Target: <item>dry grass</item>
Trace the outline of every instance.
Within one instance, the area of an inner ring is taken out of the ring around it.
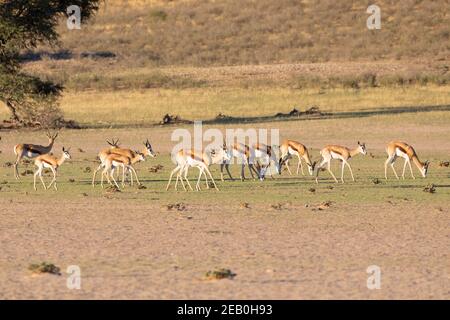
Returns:
[[[249,1],[228,0],[223,2],[194,0],[182,1],[118,1],[107,2],[94,19],[78,31],[68,31],[63,21],[60,28],[61,46],[54,50],[44,46],[27,56],[35,62],[26,64],[28,69],[63,83],[70,90],[103,90],[165,88],[181,88],[217,85],[217,78],[234,72],[233,84],[246,87],[257,84],[294,87],[352,87],[406,85],[415,84],[445,84],[449,82],[449,30],[448,1],[433,1],[409,0],[401,3],[387,0],[376,2],[382,9],[383,22],[381,31],[368,31],[365,25],[367,4],[356,2],[315,1],[271,0]],[[192,70],[191,66],[203,67],[222,65],[255,65],[249,67],[221,70]],[[167,71],[159,68],[183,66],[185,70]],[[267,68],[266,64],[280,64],[279,68]],[[335,62],[350,62],[354,63],[343,67]]]
[[[73,53],[89,51],[111,51],[135,66],[149,65],[225,65],[275,63],[340,61],[357,60],[410,59],[425,58],[436,60],[449,58],[448,42],[450,34],[449,26],[448,1],[407,0],[402,2],[387,0],[376,1],[382,12],[382,30],[371,31],[366,28],[368,2],[354,1],[338,2],[330,0],[312,1],[282,0],[278,1],[266,0],[253,1],[247,0],[207,1],[199,0],[177,1],[107,1],[97,16],[79,32],[71,32],[61,25],[63,46]]]
[[[334,112],[365,110],[373,110],[385,107],[390,107],[446,105],[450,105],[450,87],[428,86],[427,87],[389,88],[368,88],[363,90],[345,89],[332,89],[328,90],[314,89],[301,90],[277,88],[257,88],[253,89],[231,88],[211,88],[175,90],[171,89],[157,89],[141,91],[130,91],[126,90],[111,92],[71,92],[65,93],[61,104],[66,118],[75,120],[82,124],[95,126],[150,124],[159,123],[166,113],[179,115],[185,119],[213,119],[220,113],[230,116],[239,117],[252,117],[274,115],[279,112],[288,113],[293,107],[302,110],[313,105],[320,107],[321,111]],[[7,118],[6,110],[2,109],[0,117]]]

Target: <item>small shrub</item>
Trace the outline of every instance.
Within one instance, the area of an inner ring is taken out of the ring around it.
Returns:
[[[53,263],[43,262],[39,264],[30,264],[28,268],[32,273],[37,274],[47,273],[57,275],[61,275],[60,270],[61,269],[53,264]]]
[[[237,275],[230,270],[231,269],[227,269],[221,268],[223,269],[219,269],[206,272],[205,277],[206,280],[215,280],[228,279],[232,279]]]
[[[154,21],[164,21],[166,20],[168,15],[164,10],[160,9],[154,9],[150,11],[150,18]]]

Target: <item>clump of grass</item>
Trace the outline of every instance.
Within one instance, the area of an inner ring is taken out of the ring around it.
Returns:
[[[91,167],[85,167],[83,171],[85,173],[91,173],[92,170]]]
[[[449,167],[450,165],[450,161],[441,161],[439,164],[440,167]]]
[[[172,210],[183,211],[187,210],[186,205],[182,203],[176,203],[174,204],[170,204],[166,205],[167,210]]]
[[[61,275],[60,270],[61,269],[52,263],[47,262],[43,262],[38,264],[30,264],[28,268],[32,273],[36,274],[40,274],[47,273],[57,275]]]
[[[154,9],[150,11],[150,18],[155,21],[164,21],[166,20],[168,15],[164,10],[160,9]]]
[[[430,184],[426,186],[423,190],[425,192],[431,193],[435,193],[436,192],[436,188],[434,184]]]
[[[237,275],[234,273],[229,269],[221,268],[222,269],[211,270],[206,272],[205,275],[205,279],[208,280],[215,280],[228,279],[232,279]]]
[[[35,173],[31,170],[28,169],[24,171],[20,174],[23,176],[30,175],[30,174],[34,174]]]
[[[109,185],[111,186],[108,186],[104,189],[106,193],[119,193],[122,191],[116,187],[118,186],[113,185]]]
[[[157,173],[158,171],[163,169],[164,167],[163,165],[159,164],[156,165],[149,168],[149,172],[153,173]]]
[[[381,183],[380,179],[376,178],[374,178],[373,180],[372,178],[372,183],[376,185]]]
[[[246,202],[240,203],[240,208],[245,209],[250,209],[250,204]]]
[[[283,204],[279,203],[275,204],[273,204],[272,203],[271,208],[277,210],[282,210],[283,208]]]
[[[333,202],[331,201],[326,201],[320,204],[315,208],[312,209],[315,210],[322,211],[327,209],[330,208]]]

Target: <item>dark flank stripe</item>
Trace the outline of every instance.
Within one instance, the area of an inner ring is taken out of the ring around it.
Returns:
[[[42,155],[42,152],[36,149],[34,149],[30,147],[28,147],[27,150],[27,152],[30,152],[35,154]]]
[[[48,161],[47,161],[43,159],[41,159],[41,161],[51,166],[53,166],[53,164]]]
[[[407,150],[401,146],[400,145],[396,145],[396,149],[397,148],[402,152],[406,154],[408,154]]]
[[[330,151],[337,154],[341,156],[343,156],[341,151],[338,150],[334,148],[333,149],[332,147]]]
[[[295,151],[300,154],[299,149],[297,147],[293,142],[289,141],[288,146],[289,147]]]

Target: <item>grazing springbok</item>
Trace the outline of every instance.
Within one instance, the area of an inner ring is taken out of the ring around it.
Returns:
[[[187,191],[183,181],[183,179],[186,181],[190,189],[193,190],[187,177],[189,167],[195,167],[199,169],[199,175],[196,186],[196,190],[200,191],[200,184],[201,176],[204,175],[206,180],[206,185],[209,189],[208,176],[210,178],[216,190],[219,190],[212,176],[208,167],[213,164],[227,162],[231,159],[231,155],[223,148],[216,149],[213,149],[209,151],[200,152],[193,150],[179,150],[175,156],[175,161],[177,165],[175,169],[173,169],[170,175],[166,190],[168,190],[174,173],[178,173],[175,184],[175,190],[177,190],[178,181],[180,180],[184,190]]]
[[[297,156],[298,162],[296,174],[298,175],[300,169],[303,176],[304,174],[302,160],[303,159],[307,165],[309,173],[312,176],[314,173],[314,169],[316,162],[312,162],[307,148],[302,144],[296,141],[292,140],[286,140],[281,144],[280,149],[281,155],[279,161],[279,166],[281,170],[282,165],[285,164],[290,175],[292,175],[289,165],[289,161],[293,155]]]
[[[254,172],[259,179],[259,172],[255,168],[253,162],[251,158],[252,153],[248,145],[237,142],[233,144],[229,153],[230,153],[231,158],[236,158],[237,162],[241,164],[241,170],[240,177],[241,181],[245,181],[245,176],[244,171],[246,164],[248,167],[253,180],[255,178],[253,174]],[[224,181],[223,174],[223,168],[225,168],[231,180],[235,180],[231,175],[229,168],[230,163],[229,162],[221,163],[220,166],[221,176],[221,180]]]
[[[92,186],[95,187],[95,180],[97,172],[101,169],[106,167],[104,162],[107,157],[111,154],[115,154],[127,157],[131,159],[136,157],[137,153],[141,153],[145,156],[156,157],[156,155],[152,148],[152,146],[148,139],[143,143],[145,147],[142,151],[134,151],[130,149],[124,148],[120,148],[118,144],[118,138],[116,141],[112,140],[112,142],[107,141],[111,148],[105,148],[99,152],[98,156],[100,160],[100,164],[94,172],[92,180]]]
[[[55,141],[59,133],[57,132],[52,135],[47,131],[46,136],[48,137],[49,141],[47,146],[38,145],[34,144],[18,144],[14,146],[14,152],[16,156],[16,160],[13,166],[15,178],[19,180],[18,165],[21,159],[25,157],[31,159],[35,158],[41,155],[47,154],[51,151]]]
[[[110,178],[111,177],[113,181],[115,186],[120,189],[114,177],[114,169],[121,166],[123,170],[122,175],[122,188],[126,187],[125,186],[125,173],[128,169],[131,173],[131,185],[133,185],[133,172],[139,186],[141,184],[139,180],[136,172],[132,165],[136,163],[141,161],[145,161],[145,156],[142,152],[135,151],[134,156],[130,158],[126,156],[121,155],[112,153],[107,156],[104,162],[104,169],[101,176],[101,186],[103,189],[103,180],[104,176],[106,176],[108,183],[112,185]]]
[[[271,164],[275,165],[275,170],[277,174],[281,174],[280,166],[275,153],[272,147],[268,145],[260,143],[256,143],[253,147],[251,151],[251,158],[250,160],[257,163],[259,170],[258,176],[260,180],[264,180],[266,172],[269,170],[271,178],[273,178],[272,172],[270,168]]]
[[[388,180],[387,173],[387,168],[389,164],[398,180],[399,178],[394,167],[394,163],[398,156],[405,160],[402,174],[402,178],[405,179],[405,174],[406,166],[408,163],[412,178],[415,179],[411,165],[411,159],[415,164],[424,178],[426,177],[430,161],[421,162],[418,157],[413,147],[404,142],[392,141],[387,145],[386,150],[388,157],[385,163],[385,179]]]
[[[37,190],[36,185],[36,176],[39,176],[45,190],[51,187],[53,183],[55,190],[58,190],[56,181],[57,171],[60,166],[64,163],[66,159],[71,159],[70,152],[69,154],[70,149],[66,150],[63,146],[62,151],[62,157],[58,158],[48,154],[41,155],[37,157],[34,162],[38,168],[34,174],[34,190]],[[49,168],[53,174],[53,178],[49,185],[46,187],[42,176],[42,172],[44,168]]]
[[[329,145],[322,149],[320,153],[323,159],[317,168],[316,173],[316,183],[318,183],[318,177],[320,169],[326,164],[327,165],[327,169],[337,184],[338,182],[335,176],[331,170],[331,159],[337,159],[342,161],[341,181],[344,183],[344,169],[347,165],[351,174],[352,180],[355,181],[352,170],[348,162],[349,159],[360,153],[366,156],[367,152],[365,144],[358,141],[358,147],[352,150],[348,148],[342,146],[334,145]]]

